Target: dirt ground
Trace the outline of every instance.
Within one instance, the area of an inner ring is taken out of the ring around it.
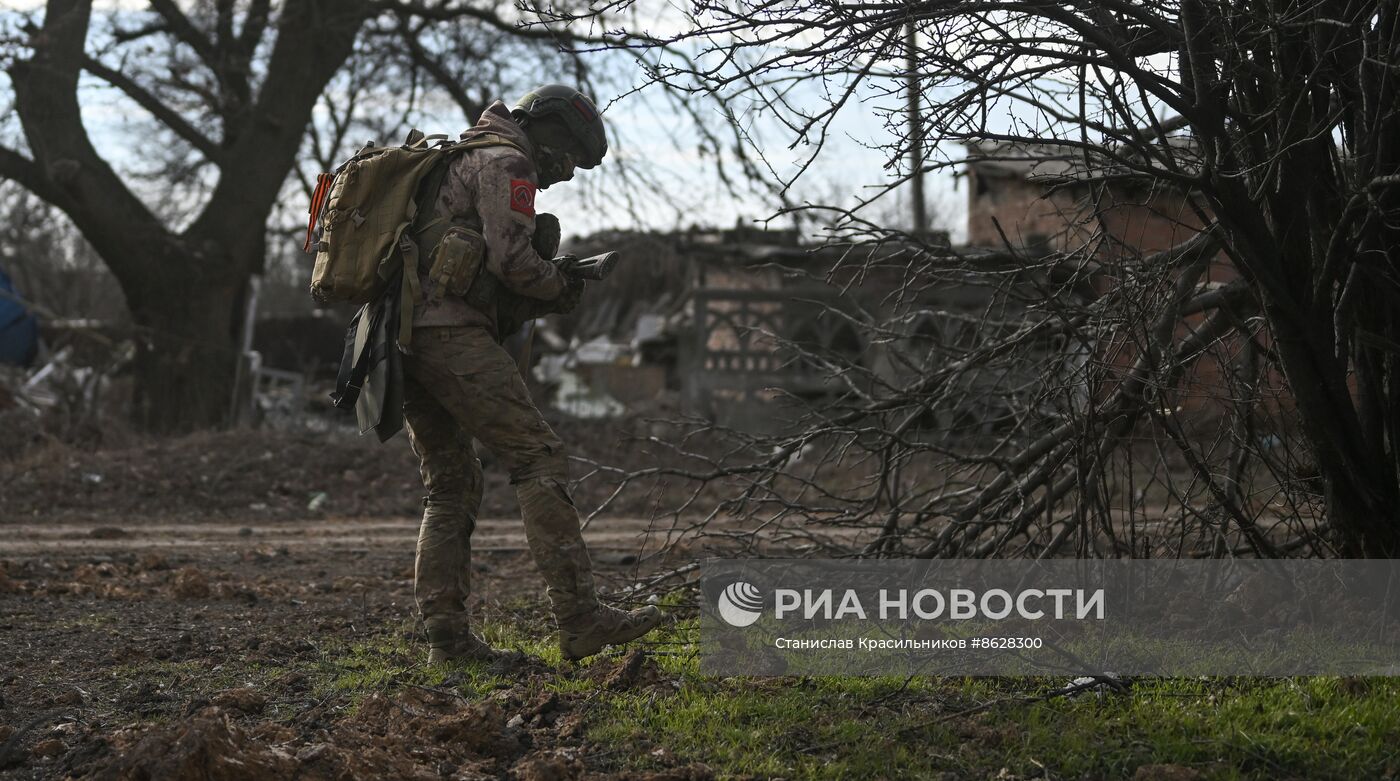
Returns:
[[[329,431],[264,429],[205,432],[177,438],[149,439],[114,431],[96,443],[69,444],[24,431],[22,421],[0,416],[10,441],[0,451],[0,524],[71,521],[111,524],[222,520],[252,525],[269,521],[357,517],[406,517],[419,514],[422,492],[416,459],[403,432],[383,444],[340,427]],[[576,500],[584,508],[595,507],[611,495],[615,486],[589,464],[600,463],[619,470],[653,466],[658,454],[638,438],[649,434],[648,421],[584,422],[550,414],[551,423],[569,448]],[[479,447],[485,478],[482,517],[514,517],[518,510],[506,473],[494,465],[491,453]],[[627,490],[608,506],[611,514],[644,515],[677,486],[655,481]]]
[[[537,650],[550,643],[542,586],[530,562],[504,477],[492,475],[483,519],[474,537],[473,614],[482,624],[500,628],[494,642],[533,651],[525,660],[495,668],[429,669],[413,609],[412,564],[419,494],[412,455],[403,442],[367,447],[329,435],[232,432],[95,450],[41,446],[0,464],[0,778],[167,779],[171,778],[438,779],[708,778],[707,768],[682,764],[640,775],[621,771],[616,748],[592,745],[582,727],[590,705],[589,687],[665,687],[647,656],[612,654],[579,666],[544,661]],[[638,562],[660,541],[640,516],[595,519],[585,530],[604,590],[613,593],[662,561]]]

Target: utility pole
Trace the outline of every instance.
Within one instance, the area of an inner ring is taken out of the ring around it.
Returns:
[[[915,24],[912,18],[907,24],[906,43],[907,106],[909,134],[909,147],[912,191],[913,229],[915,236],[926,236],[929,230],[928,216],[926,209],[923,175],[924,160],[923,145],[923,135],[920,112],[920,82],[918,71],[917,33]]]

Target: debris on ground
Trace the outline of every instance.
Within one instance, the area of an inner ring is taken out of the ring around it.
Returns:
[[[617,691],[648,688],[662,682],[664,677],[656,663],[640,648],[631,648],[622,659],[612,666],[595,665],[590,671],[590,677],[602,684],[606,690]]]
[[[209,781],[240,781],[253,778],[272,780],[294,778],[297,761],[285,751],[265,744],[252,738],[220,708],[208,708],[184,721],[143,730],[135,729],[113,736],[112,757],[94,769],[92,777],[98,781],[133,781],[158,778],[205,779]]]
[[[262,713],[267,705],[267,697],[259,691],[251,687],[240,687],[219,692],[212,700],[212,704],[226,709],[238,711],[246,714],[255,715]]]
[[[190,566],[186,566],[175,572],[172,583],[172,593],[179,599],[205,599],[210,596],[211,590],[207,576],[197,568]]]
[[[679,756],[644,754],[648,772],[617,775],[626,762],[589,741],[599,691],[646,695],[673,683],[646,653],[601,657],[587,665],[558,667],[536,656],[472,671],[501,684],[473,692],[469,676],[425,688],[423,627],[414,623],[413,528],[423,494],[415,458],[405,441],[383,446],[334,433],[231,430],[160,439],[129,438],[105,449],[54,442],[0,454],[0,529],[14,545],[0,557],[0,746],[0,766],[19,767],[17,777],[134,779],[139,778],[465,779],[536,778],[709,778],[704,774],[663,775]],[[473,553],[472,612],[486,626],[505,623],[536,635],[549,634],[545,593],[514,515],[513,494],[499,465],[487,463],[487,499],[478,539],[495,542]],[[633,580],[657,495],[640,489],[621,498],[589,533],[603,543],[595,566],[605,579]],[[645,449],[623,447],[624,423],[550,422],[582,454],[632,469],[655,460]],[[584,503],[611,497],[616,485],[584,483],[575,495]],[[525,607],[506,606],[531,593],[541,598]]]
[[[562,752],[555,753],[542,753],[527,757],[512,767],[512,775],[519,781],[572,781],[581,777],[584,769],[582,763]]]
[[[1092,693],[1101,698],[1108,692],[1127,692],[1130,688],[1128,682],[1114,672],[1106,672],[1098,675],[1084,676],[1076,678],[1060,690],[1065,696],[1072,698],[1087,693]]]
[[[9,577],[8,571],[8,567],[4,562],[0,562],[0,594],[10,594],[17,593],[21,590],[19,584]]]
[[[0,525],[31,521],[92,523],[94,539],[135,532],[134,524],[167,521],[192,523],[236,519],[253,528],[261,522],[339,517],[358,518],[410,517],[420,515],[423,491],[417,460],[404,436],[383,444],[342,432],[233,429],[164,439],[132,439],[107,448],[48,440],[38,446],[0,451],[0,481],[5,493]],[[628,440],[632,420],[584,422],[551,415],[549,422],[575,456],[625,470],[655,466],[657,454]],[[482,449],[485,462],[482,513],[489,517],[516,516],[519,508],[507,473]],[[613,495],[617,485],[598,476],[574,486],[574,499],[583,507],[595,506]],[[658,498],[644,485],[609,504],[612,513],[651,512]]]
[[[261,778],[432,779],[444,775],[459,779],[494,779],[506,777],[542,781],[584,778],[586,767],[578,747],[538,747],[536,742],[552,740],[508,723],[499,700],[470,702],[450,692],[417,688],[389,694],[371,694],[352,712],[315,731],[300,732],[287,726],[263,723],[252,729],[239,725],[228,708],[215,703],[182,722],[126,732],[113,736],[110,754],[90,769],[94,778],[117,780],[149,778]]]

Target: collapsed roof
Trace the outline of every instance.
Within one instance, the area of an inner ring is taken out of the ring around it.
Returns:
[[[981,176],[1016,179],[1043,185],[1053,185],[1142,176],[1139,166],[1161,167],[1165,161],[1184,171],[1196,170],[1200,164],[1199,149],[1190,136],[1169,136],[1164,139],[1132,147],[1125,145],[1096,146],[1051,139],[1037,142],[1005,141],[970,141],[963,144],[968,151],[967,165]]]

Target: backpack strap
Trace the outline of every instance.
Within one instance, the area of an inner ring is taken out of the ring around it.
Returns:
[[[421,250],[425,246],[430,248],[436,246],[437,240],[446,229],[447,220],[436,216],[435,205],[448,173],[449,161],[444,159],[424,176],[419,195],[419,209],[410,229]],[[429,238],[436,239],[430,242],[424,240]]]
[[[406,229],[399,237],[399,248],[402,258],[402,271],[403,281],[400,287],[400,307],[397,342],[402,349],[408,349],[411,343],[412,323],[414,306],[421,293],[418,275],[419,247]]]
[[[526,150],[516,142],[497,133],[485,132],[466,140],[450,145],[447,151],[456,152],[492,147],[503,146],[509,147],[529,156]]]
[[[403,141],[403,147],[407,150],[425,150],[429,147],[447,143],[447,133],[434,133],[429,136],[422,131],[414,127]]]
[[[398,342],[401,348],[408,348],[411,343],[412,321],[415,304],[422,296],[419,274],[419,264],[424,252],[425,243],[430,248],[436,245],[436,240],[431,245],[423,240],[429,230],[446,221],[435,216],[435,208],[438,195],[448,173],[448,160],[444,157],[427,172],[419,186],[416,199],[416,214],[408,229],[400,235],[399,248],[403,260],[402,270],[404,281],[400,291]],[[441,230],[435,234],[440,238]]]

